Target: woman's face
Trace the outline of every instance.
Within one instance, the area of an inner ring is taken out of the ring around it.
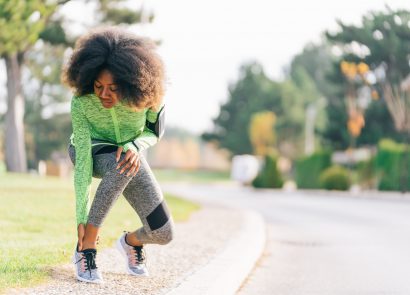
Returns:
[[[94,82],[94,92],[99,98],[104,108],[110,108],[114,106],[120,99],[119,94],[119,90],[118,86],[114,82],[112,74],[107,70],[102,70],[99,74],[97,78]]]

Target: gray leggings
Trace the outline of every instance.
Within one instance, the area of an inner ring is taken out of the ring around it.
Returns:
[[[96,227],[100,227],[114,203],[122,193],[126,199],[136,212],[141,220],[143,226],[137,230],[136,235],[138,240],[144,244],[150,243],[155,244],[167,244],[172,240],[174,232],[174,224],[167,205],[164,199],[160,188],[144,156],[140,153],[140,168],[135,176],[126,176],[127,169],[121,174],[119,173],[121,169],[116,169],[117,163],[115,158],[117,152],[110,152],[93,155],[93,177],[102,179],[98,187],[89,212],[88,222]],[[69,144],[68,148],[68,152],[72,162],[75,166],[75,147]],[[119,162],[124,158],[125,153],[122,153]]]

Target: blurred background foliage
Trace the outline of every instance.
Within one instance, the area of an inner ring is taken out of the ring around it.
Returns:
[[[336,33],[324,32],[322,42],[318,44],[308,44],[299,54],[294,57],[286,71],[286,78],[282,81],[273,81],[266,76],[262,67],[255,62],[246,64],[241,68],[237,81],[230,86],[227,102],[221,106],[219,115],[214,119],[214,130],[203,134],[202,139],[217,141],[221,146],[230,150],[232,154],[253,153],[249,138],[243,136],[243,132],[250,125],[254,133],[253,112],[270,111],[276,115],[276,123],[274,127],[275,140],[272,146],[280,155],[291,159],[294,167],[288,174],[288,179],[294,179],[299,188],[320,188],[349,189],[351,180],[360,181],[363,188],[371,188],[408,190],[408,181],[402,179],[409,176],[409,167],[407,145],[410,131],[408,115],[410,104],[409,98],[410,86],[410,12],[403,10],[393,11],[387,5],[385,11],[375,11],[364,15],[360,25],[347,25],[338,20],[339,29]],[[369,159],[361,163],[352,156],[350,160],[343,163],[349,169],[345,171],[341,166],[332,167],[332,153],[336,151],[345,151],[352,154],[354,149],[366,148],[376,159],[376,165],[369,165],[375,161]],[[386,151],[384,139],[407,144],[395,149],[395,157]],[[314,151],[307,149],[309,136],[305,128],[313,119]],[[348,170],[349,178],[345,177]]]
[[[284,159],[291,162],[290,168],[271,172],[276,187],[286,181],[293,180],[301,188],[322,188],[324,183],[320,181],[321,174],[335,163],[348,168],[350,181],[365,188],[394,189],[407,190],[409,185],[408,145],[410,130],[409,110],[410,76],[410,12],[403,10],[392,11],[387,5],[384,10],[370,12],[363,16],[360,25],[348,25],[339,19],[337,32],[324,32],[321,43],[308,44],[293,58],[284,71],[284,79],[274,80],[268,77],[261,64],[256,61],[245,61],[239,71],[236,78],[228,87],[228,96],[213,121],[213,129],[202,133],[200,138],[181,129],[170,128],[167,137],[189,142],[191,150],[195,143],[206,142],[228,151],[228,158],[240,154],[253,154],[265,160],[264,169],[275,163],[280,166]],[[70,99],[69,91],[60,84],[59,78],[62,64],[78,36],[72,36],[67,29],[69,25],[60,10],[68,1],[21,1],[0,1],[0,56],[7,61],[5,65],[12,67],[12,57],[16,59],[21,81],[21,89],[8,87],[8,101],[14,100],[21,91],[24,100],[24,143],[29,169],[37,169],[40,160],[48,160],[55,151],[65,152],[71,132],[71,120],[66,106]],[[133,11],[120,5],[120,0],[96,0],[95,24],[115,24],[125,26],[143,21],[143,11]],[[372,156],[365,159],[356,159],[354,155],[347,161],[334,163],[334,152],[341,151],[352,154],[359,149],[366,149]],[[5,114],[1,114],[0,119],[4,132],[3,139],[10,127]],[[339,167],[332,170],[328,174],[344,174]],[[152,22],[154,15],[145,15],[144,21]],[[9,142],[3,140],[1,144],[3,151]]]

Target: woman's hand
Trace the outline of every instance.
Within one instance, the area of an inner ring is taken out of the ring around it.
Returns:
[[[116,168],[117,169],[123,168],[119,171],[121,175],[125,170],[129,168],[129,169],[126,175],[129,176],[131,175],[134,176],[136,175],[139,169],[140,165],[140,157],[138,153],[130,149],[129,150],[128,149],[124,158],[121,162],[119,162]],[[117,163],[119,161],[123,147],[119,146],[117,150],[116,159]]]

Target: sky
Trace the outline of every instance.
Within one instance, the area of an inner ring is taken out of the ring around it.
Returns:
[[[144,8],[155,13],[154,23],[131,27],[132,32],[162,41],[158,51],[165,63],[167,74],[167,89],[165,97],[166,111],[166,121],[168,125],[185,128],[197,134],[212,130],[212,119],[218,115],[220,105],[228,100],[228,86],[237,80],[240,66],[248,61],[257,61],[261,63],[269,77],[273,79],[283,79],[283,69],[290,63],[293,56],[301,52],[304,46],[310,42],[319,42],[323,30],[337,30],[336,18],[348,24],[358,24],[364,14],[371,10],[384,10],[386,4],[394,9],[403,8],[410,10],[410,0],[392,0],[388,1],[368,0],[321,1],[317,0],[304,1],[296,0],[277,1],[259,0],[211,0],[203,1],[181,0],[132,0],[129,5]],[[92,23],[92,18],[81,0],[72,0],[65,10],[74,18],[81,19],[83,23]],[[0,64],[0,79],[4,85],[4,65]],[[73,31],[77,28],[72,26]]]
[[[151,0],[144,2],[144,6],[153,10],[155,17],[154,23],[146,27],[144,32],[150,36],[160,38],[163,42],[159,50],[165,61],[170,81],[166,97],[165,97],[168,109],[167,118],[169,123],[185,127],[196,133],[212,129],[212,119],[218,115],[220,105],[228,100],[228,85],[237,80],[239,68],[245,62],[255,60],[260,62],[271,79],[283,79],[283,68],[289,64],[293,56],[299,53],[308,42],[319,42],[323,30],[337,30],[336,18],[348,23],[359,23],[363,14],[371,10],[383,10],[387,3],[392,9],[401,8],[410,9],[410,1],[394,0],[389,1],[367,0],[322,1],[314,0],[307,1],[293,0],[279,1],[257,0],[209,0],[205,1],[175,0]]]

